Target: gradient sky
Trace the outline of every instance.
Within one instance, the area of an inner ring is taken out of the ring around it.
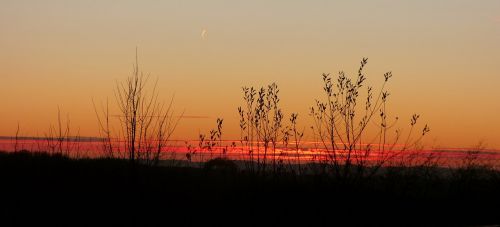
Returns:
[[[142,70],[159,79],[162,97],[167,100],[175,93],[175,107],[179,112],[185,109],[187,115],[207,116],[199,119],[183,119],[175,137],[183,139],[196,139],[198,132],[205,132],[215,125],[215,117],[224,117],[226,138],[237,138],[239,134],[236,108],[242,104],[240,87],[245,86],[261,86],[276,81],[281,89],[282,106],[286,113],[298,112],[302,126],[311,124],[307,110],[321,94],[321,73],[344,70],[353,76],[363,56],[370,58],[366,70],[368,81],[376,87],[382,80],[384,71],[392,71],[394,76],[389,87],[391,94],[390,111],[405,121],[415,112],[421,114],[421,121],[429,124],[432,130],[427,139],[428,146],[469,147],[483,141],[490,148],[500,149],[500,1],[496,0],[347,1],[312,0],[308,1],[151,1],[83,1],[53,0],[45,1],[1,0],[0,8],[0,135],[14,135],[18,121],[23,135],[40,135],[47,131],[50,124],[56,124],[58,105],[63,114],[68,114],[74,131],[79,128],[82,135],[93,136],[99,134],[91,99],[114,101],[113,89],[116,81],[124,80],[131,73],[136,46],[139,50],[139,59]],[[200,36],[204,28],[207,32],[204,39]]]

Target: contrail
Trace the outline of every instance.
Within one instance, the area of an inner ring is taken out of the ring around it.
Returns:
[[[201,35],[202,40],[205,40],[207,36],[207,30],[204,28],[203,27],[201,34]]]

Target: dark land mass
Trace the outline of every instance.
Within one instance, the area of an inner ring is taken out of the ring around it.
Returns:
[[[203,226],[229,225],[234,226],[284,226],[293,225],[316,226],[320,225],[333,226],[357,225],[380,226],[392,225],[399,226],[459,226],[500,224],[500,173],[485,169],[471,169],[444,177],[415,169],[411,171],[388,171],[375,177],[356,179],[335,179],[325,175],[296,175],[288,173],[274,174],[259,174],[238,169],[236,165],[228,161],[204,168],[131,165],[127,160],[107,159],[71,159],[58,155],[22,152],[10,153],[0,152],[1,207],[0,216],[0,226]]]

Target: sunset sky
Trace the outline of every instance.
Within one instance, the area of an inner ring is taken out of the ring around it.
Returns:
[[[141,70],[158,80],[162,100],[168,100],[175,93],[175,107],[177,112],[202,118],[186,118],[181,121],[175,137],[181,139],[196,139],[199,132],[205,132],[213,128],[217,117],[224,118],[225,139],[239,138],[237,106],[243,105],[241,86],[264,86],[275,81],[280,86],[283,111],[288,115],[292,112],[298,112],[300,125],[307,128],[312,124],[307,110],[313,105],[315,99],[323,98],[321,74],[343,70],[354,77],[363,56],[369,58],[366,72],[369,83],[376,87],[381,84],[385,72],[392,71],[394,76],[388,87],[391,93],[389,111],[402,119],[400,127],[405,127],[413,113],[420,113],[422,123],[430,124],[431,130],[427,140],[429,146],[454,147],[470,147],[482,141],[490,148],[500,149],[500,1],[496,0],[344,1],[313,0],[309,1],[282,0],[266,1],[135,1],[1,0],[0,8],[0,136],[14,135],[18,122],[23,136],[43,135],[57,119],[57,109],[70,118],[73,130],[85,136],[98,136],[98,130],[92,100],[114,102],[114,89],[116,81],[123,81],[131,74],[137,46]]]

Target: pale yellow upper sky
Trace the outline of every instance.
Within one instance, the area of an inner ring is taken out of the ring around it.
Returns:
[[[82,135],[97,136],[97,127],[91,99],[112,101],[115,81],[124,79],[131,74],[136,45],[139,49],[139,60],[143,70],[158,78],[162,96],[166,100],[175,93],[175,105],[179,112],[185,108],[187,115],[207,116],[211,118],[183,120],[177,133],[177,138],[196,139],[197,132],[205,132],[215,125],[215,117],[224,117],[226,136],[235,138],[239,135],[236,108],[242,104],[240,87],[245,86],[261,86],[276,81],[281,88],[283,108],[287,114],[298,111],[302,125],[307,126],[311,122],[307,110],[321,94],[321,73],[344,70],[353,76],[362,57],[368,57],[369,61],[366,71],[370,83],[378,87],[385,71],[392,71],[394,76],[389,88],[391,92],[390,106],[393,114],[405,119],[416,111],[432,129],[428,142],[438,146],[451,147],[469,147],[483,140],[490,148],[500,148],[500,1],[495,0],[349,1],[148,1],[42,1],[2,0],[0,4],[0,101],[0,135],[14,135],[18,121],[23,135],[41,135],[56,121],[58,105],[63,113],[69,115],[73,129],[79,128]],[[202,29],[206,29],[205,39],[201,37]]]

